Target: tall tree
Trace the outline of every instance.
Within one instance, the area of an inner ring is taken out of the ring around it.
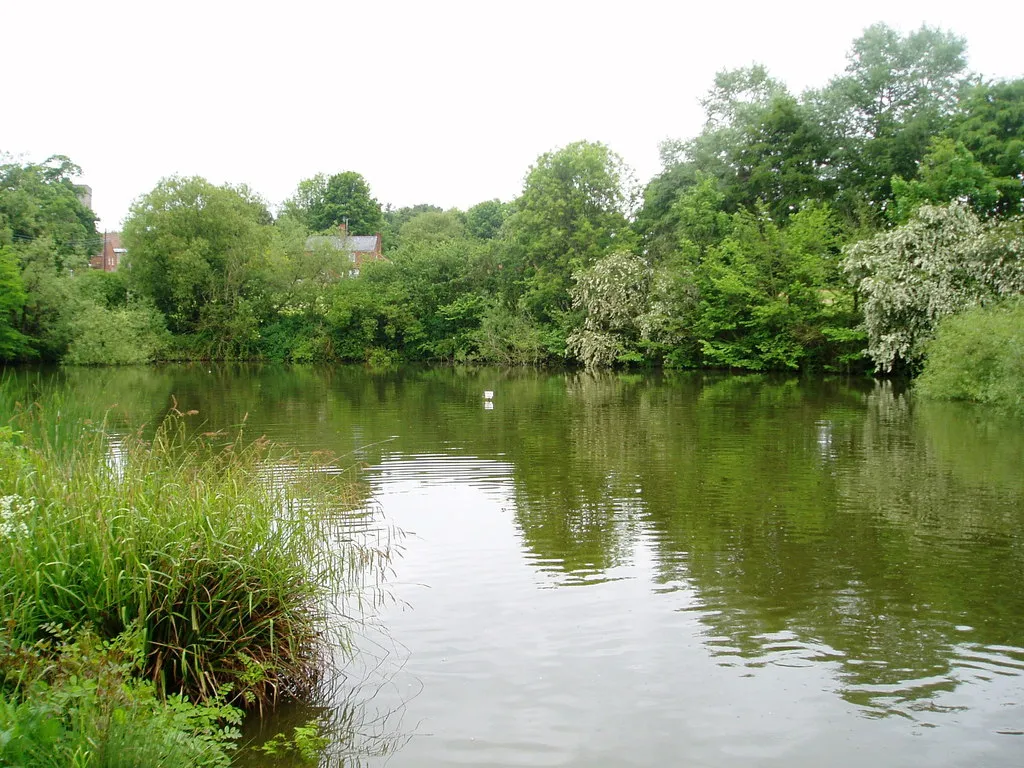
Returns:
[[[343,222],[347,222],[349,233],[356,235],[367,235],[382,231],[384,219],[380,204],[372,195],[368,184],[362,175],[352,170],[328,176],[318,174],[312,178],[301,181],[294,196],[285,202],[283,212],[299,219],[310,231],[319,232],[335,228]]]
[[[498,236],[505,221],[509,214],[509,205],[497,199],[493,199],[479,203],[471,207],[466,213],[466,225],[467,231],[470,235],[479,239],[488,240],[493,239]]]
[[[834,190],[834,183],[826,173],[834,147],[811,110],[786,93],[774,96],[752,120],[741,128],[738,145],[732,149],[732,160],[735,176],[727,181],[725,190],[731,206],[752,209],[758,201],[763,202],[775,219],[782,220],[801,209],[805,203],[830,199]]]
[[[522,195],[514,202],[514,211],[506,226],[531,308],[537,316],[549,318],[570,306],[569,288],[571,272],[588,267],[613,249],[630,249],[635,239],[628,222],[637,200],[637,187],[631,171],[619,156],[600,143],[576,142],[558,150],[542,155],[527,174]]]
[[[126,248],[130,285],[139,295],[151,299],[167,318],[171,332],[204,334],[220,355],[242,354],[258,335],[260,287],[258,281],[271,239],[270,227],[264,224],[266,207],[263,201],[245,187],[215,186],[201,177],[172,177],[161,181],[153,190],[136,201],[125,224],[123,237]]]
[[[829,126],[839,147],[836,158],[837,180],[850,211],[862,202],[881,213],[891,196],[890,179],[894,176],[912,179],[932,137],[946,129],[959,97],[970,80],[966,69],[965,40],[952,34],[925,26],[904,36],[884,24],[874,24],[854,42],[844,74],[836,78],[822,91],[808,95],[808,100],[815,105],[822,123]]]
[[[17,258],[13,250],[0,244],[0,360],[12,360],[26,354],[30,348],[30,340],[17,329],[26,298]]]
[[[82,171],[65,156],[56,155],[39,164],[15,162],[4,156],[0,158],[0,214],[0,248],[6,248],[3,271],[6,275],[6,322],[18,335],[8,334],[7,352],[0,357],[34,353],[50,358],[59,356],[68,344],[71,319],[69,315],[68,286],[72,274],[86,269],[88,257],[99,250],[102,242],[95,229],[95,215],[81,200],[81,188],[72,181]],[[25,339],[31,339],[31,349],[25,347]],[[19,273],[16,278],[11,271],[13,265]]]
[[[992,177],[999,194],[996,209],[1000,215],[1010,215],[1024,212],[1024,77],[1013,81],[982,83],[973,88],[960,104],[951,133],[952,138],[962,143],[977,161],[983,164]]]
[[[81,169],[65,156],[56,154],[40,164],[8,162],[0,165],[0,232],[16,246],[41,238],[50,238],[56,257],[61,263],[71,256],[68,266],[79,266],[82,256],[88,256],[95,252],[100,241],[95,228],[96,215],[82,202],[80,186],[74,184],[73,179],[81,174]]]

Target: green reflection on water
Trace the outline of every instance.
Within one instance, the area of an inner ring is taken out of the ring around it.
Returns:
[[[97,414],[115,402],[125,424],[156,424],[172,405],[198,411],[204,430],[248,422],[248,430],[303,449],[328,450],[348,461],[374,466],[389,458],[440,454],[497,460],[511,466],[513,518],[528,560],[553,576],[552,586],[578,586],[620,577],[641,547],[650,552],[651,598],[665,600],[666,610],[695,610],[706,629],[702,642],[720,665],[830,664],[842,696],[871,715],[903,714],[943,707],[936,698],[976,675],[1024,673],[1024,543],[1024,429],[979,408],[920,403],[891,384],[698,374],[631,376],[446,368],[369,373],[359,368],[327,369],[199,365],[117,370],[59,371],[79,407]],[[482,391],[495,390],[494,410],[483,408]],[[6,386],[19,386],[33,376],[24,372]],[[691,596],[673,604],[672,595]]]

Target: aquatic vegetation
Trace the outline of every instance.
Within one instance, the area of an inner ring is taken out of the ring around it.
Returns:
[[[350,648],[350,631],[361,615],[361,601],[380,597],[379,584],[392,554],[387,532],[374,545],[356,543],[351,532],[367,500],[349,476],[321,463],[276,454],[265,440],[249,440],[242,431],[228,442],[219,432],[195,436],[190,415],[176,410],[147,439],[141,432],[111,436],[102,424],[78,423],[74,440],[51,426],[58,415],[43,406],[9,408],[9,425],[0,435],[0,496],[4,497],[0,558],[0,615],[13,645],[31,646],[47,636],[47,627],[91,627],[102,640],[111,640],[138,627],[142,677],[152,682],[158,695],[183,694],[200,703],[226,695],[232,703],[262,710],[282,698],[308,695],[326,666]]]

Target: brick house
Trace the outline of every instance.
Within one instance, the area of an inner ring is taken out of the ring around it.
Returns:
[[[348,235],[347,223],[340,223],[338,227],[338,235],[314,235],[307,238],[305,247],[307,252],[311,252],[319,246],[326,246],[348,254],[348,260],[351,266],[348,273],[350,277],[358,276],[361,266],[368,261],[380,261],[384,260],[382,252],[382,238],[379,232],[373,235]]]
[[[105,232],[103,235],[103,247],[101,253],[90,258],[90,267],[108,272],[112,272],[117,270],[121,259],[127,251],[122,246],[120,233],[111,233]]]

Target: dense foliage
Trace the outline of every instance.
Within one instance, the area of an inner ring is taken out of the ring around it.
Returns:
[[[1019,299],[986,307],[978,307],[946,318],[940,322],[934,339],[929,343],[927,361],[919,381],[919,388],[924,395],[937,399],[973,401],[990,404],[1019,415],[1024,415],[1024,301]]]
[[[89,628],[74,633],[51,625],[45,638],[30,646],[11,644],[6,637],[0,637],[0,678],[8,683],[0,688],[0,765],[24,768],[51,768],[55,766],[74,766],[82,768],[114,768],[121,765],[136,768],[228,768],[239,735],[242,712],[216,697],[206,703],[193,703],[181,695],[160,698],[152,682],[141,678],[141,635],[135,630],[104,642]]]
[[[986,82],[967,71],[964,39],[928,26],[903,35],[879,23],[853,42],[845,70],[820,88],[795,94],[760,65],[720,72],[702,101],[707,120],[699,136],[663,142],[663,168],[642,190],[621,158],[601,143],[576,142],[541,155],[527,172],[521,194],[511,202],[484,201],[463,212],[425,204],[404,208],[381,207],[363,176],[351,171],[304,179],[275,220],[264,202],[242,185],[217,187],[200,178],[167,178],[137,201],[123,229],[129,270],[118,286],[85,279],[80,266],[95,233],[70,181],[77,169],[61,157],[40,165],[4,164],[0,212],[0,358],[16,360],[39,354],[72,363],[129,362],[166,358],[280,359],[304,362],[417,360],[720,368],[917,371],[940,318],[1022,291],[1020,217],[1024,209],[1024,81]],[[386,260],[353,266],[339,224],[352,236],[382,234]]]

